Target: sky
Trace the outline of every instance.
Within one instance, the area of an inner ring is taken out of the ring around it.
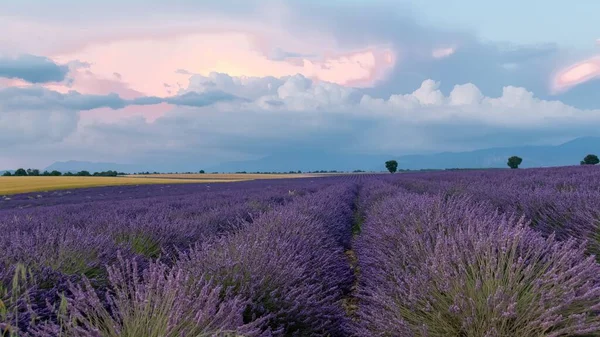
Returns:
[[[259,158],[275,152],[311,151],[395,155],[469,150],[500,146],[556,144],[583,136],[600,136],[596,125],[600,125],[600,25],[595,24],[600,13],[600,1],[578,0],[576,6],[559,0],[502,1],[448,0],[391,1],[377,0],[247,0],[243,1],[141,0],[70,1],[8,0],[0,2],[0,142],[0,169],[47,166],[56,161],[75,160],[129,163],[172,161],[213,164]]]

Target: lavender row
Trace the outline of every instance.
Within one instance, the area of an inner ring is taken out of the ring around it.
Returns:
[[[186,270],[192,270],[193,275],[211,277],[217,280],[233,294],[249,300],[251,304],[246,309],[244,320],[249,323],[264,320],[262,332],[277,335],[326,336],[344,336],[347,323],[341,303],[344,293],[348,292],[354,277],[344,255],[345,236],[350,236],[353,212],[351,208],[356,192],[356,184],[340,184],[300,199],[284,207],[264,215],[254,223],[252,227],[228,237],[196,247],[182,257],[178,266]]]
[[[437,173],[403,176],[395,182],[412,191],[420,193],[443,193],[447,195],[459,195],[468,196],[473,199],[489,201],[502,212],[519,214],[524,216],[529,220],[532,227],[547,237],[554,234],[560,240],[575,238],[582,242],[587,242],[587,252],[600,257],[600,169],[593,167],[571,167],[555,169],[508,170],[496,172],[458,172],[441,174]]]
[[[292,190],[298,188],[316,191],[326,185],[354,178],[353,177],[337,176],[331,177],[320,177],[296,179],[290,179],[256,180],[231,183],[186,183],[169,184],[97,187],[27,193],[14,195],[0,196],[0,210],[7,209],[18,209],[35,207],[85,203],[103,201],[110,201],[137,200],[147,198],[184,197],[194,195],[208,195],[221,192],[232,193],[243,193],[249,190],[260,189],[275,189],[288,188]]]
[[[47,301],[57,304],[60,293],[69,291],[69,282],[79,282],[80,276],[84,275],[95,288],[104,288],[108,280],[105,266],[115,263],[119,254],[129,259],[136,257],[144,265],[161,255],[163,261],[176,258],[176,251],[181,251],[198,242],[249,225],[263,213],[287,203],[303,195],[312,193],[318,186],[310,186],[303,189],[282,185],[277,188],[267,188],[217,192],[209,194],[199,193],[181,196],[145,198],[130,200],[69,204],[20,210],[5,210],[0,213],[0,243],[4,248],[0,253],[0,300],[9,293],[15,271],[20,265],[33,275],[27,279],[28,304],[23,308],[24,298],[17,297],[21,313],[18,319],[21,326],[25,328],[30,325],[32,320],[43,320],[55,316],[46,305]]]
[[[555,336],[594,334],[600,333],[600,268],[591,256],[586,258],[582,247],[573,240],[558,242],[552,236],[544,238],[532,229],[521,219],[496,212],[493,205],[455,196],[409,193],[400,189],[396,192],[387,184],[378,181],[379,188],[364,187],[365,196],[360,200],[371,200],[363,230],[355,245],[361,271],[358,295],[359,301],[358,320],[355,325],[354,334],[360,336]]]
[[[339,301],[352,282],[352,275],[343,255],[344,244],[348,246],[352,221],[352,204],[356,195],[356,184],[335,179],[335,184],[326,183],[306,189],[274,188],[231,193],[212,193],[209,200],[198,199],[202,194],[109,202],[97,202],[18,210],[2,211],[3,244],[10,249],[3,250],[1,270],[5,276],[0,291],[5,310],[0,310],[0,322],[10,322],[0,326],[0,331],[21,331],[22,335],[53,336],[59,332],[77,336],[113,336],[128,335],[167,336],[240,333],[247,336],[279,335],[292,333],[343,335],[345,317]],[[140,316],[163,318],[161,325],[144,326]],[[155,261],[157,249],[168,252],[167,246],[172,247],[170,260]],[[129,240],[123,240],[123,233],[129,233]],[[219,232],[231,235],[214,236]],[[185,250],[190,243],[194,249]]]

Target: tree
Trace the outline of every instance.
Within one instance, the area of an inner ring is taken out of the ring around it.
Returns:
[[[507,164],[511,169],[517,169],[518,167],[522,162],[522,158],[521,158],[517,156],[513,156],[509,158]]]
[[[200,170],[199,172],[200,174],[204,174],[206,172],[204,170]]]
[[[14,174],[16,176],[27,176],[27,171],[25,169],[21,168],[20,168],[16,170]]]
[[[108,171],[96,172],[93,173],[93,176],[113,177],[115,177],[119,174],[118,173],[117,171],[109,170]],[[82,172],[84,172],[83,170]]]
[[[595,165],[599,163],[600,163],[600,160],[597,155],[589,154],[581,161],[581,165]]]
[[[40,171],[37,169],[27,169],[27,175],[30,176],[38,176],[40,175]]]
[[[385,165],[387,169],[390,173],[394,173],[397,171],[398,165],[397,161],[395,160],[390,160],[385,162]]]
[[[50,171],[50,176],[60,176],[63,174],[60,171],[54,170],[51,173]]]
[[[79,172],[75,175],[80,176],[91,176],[90,172],[88,171],[87,171],[84,170]]]
[[[1,175],[4,176],[12,176],[11,172],[10,171],[6,171]]]

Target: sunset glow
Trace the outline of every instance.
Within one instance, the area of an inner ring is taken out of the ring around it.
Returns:
[[[559,92],[567,90],[579,84],[589,81],[600,76],[600,56],[579,62],[561,71],[554,77],[552,85],[553,92]]]
[[[438,59],[445,58],[455,53],[456,49],[453,47],[448,47],[446,48],[439,48],[432,51],[432,57]]]
[[[250,35],[238,33],[206,33],[183,36],[175,39],[143,39],[105,42],[89,45],[78,51],[69,54],[53,55],[52,60],[65,63],[69,60],[83,60],[91,64],[89,69],[74,72],[71,89],[87,92],[103,93],[107,91],[112,91],[134,97],[136,93],[159,96],[169,95],[169,88],[175,88],[186,83],[190,75],[178,73],[177,69],[184,69],[192,73],[206,75],[212,72],[226,73],[232,76],[249,76],[254,77],[273,76],[277,77],[301,74],[310,78],[345,85],[372,86],[393,68],[394,62],[393,52],[385,48],[374,47],[359,51],[331,51],[324,55],[312,58],[300,57],[285,61],[272,60],[258,51],[253,43],[258,39]],[[60,90],[60,84],[52,87]],[[118,78],[113,75],[119,74]]]

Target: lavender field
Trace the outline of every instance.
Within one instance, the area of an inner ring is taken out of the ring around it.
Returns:
[[[382,175],[353,175],[216,184],[186,184],[107,187],[0,197],[0,336],[127,336],[131,337],[242,336],[600,336],[600,232],[600,170],[591,166],[544,169],[410,173]]]

